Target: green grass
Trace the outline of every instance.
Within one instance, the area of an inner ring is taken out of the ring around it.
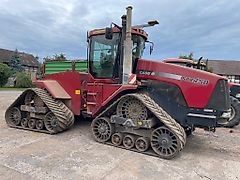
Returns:
[[[0,91],[23,91],[27,89],[28,88],[22,88],[8,87],[0,87]]]

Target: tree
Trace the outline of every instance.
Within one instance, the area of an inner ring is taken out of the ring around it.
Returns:
[[[14,73],[19,72],[21,72],[23,69],[21,65],[21,60],[19,56],[19,54],[17,48],[14,52],[14,53],[11,58],[10,61],[9,65]]]
[[[8,65],[1,63],[0,64],[0,87],[2,87],[7,83],[8,79],[11,75],[11,70],[8,66]]]
[[[191,52],[190,54],[186,55],[180,55],[179,58],[184,59],[188,59],[193,60],[193,53]]]
[[[67,60],[65,54],[61,53],[59,55],[57,54],[54,55],[54,59],[57,61],[66,61]]]
[[[48,56],[47,56],[43,58],[43,61],[46,62],[52,61],[52,58]]]
[[[66,54],[61,53],[60,54],[56,54],[52,57],[46,56],[48,57],[44,57],[43,59],[45,62],[54,61],[67,61],[67,59],[65,55]]]
[[[16,87],[21,88],[27,88],[32,87],[32,82],[30,76],[28,74],[20,72],[19,71],[16,75]]]

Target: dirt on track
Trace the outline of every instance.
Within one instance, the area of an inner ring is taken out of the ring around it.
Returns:
[[[175,179],[210,179],[215,180],[227,179],[240,180],[240,126],[234,128],[232,134],[229,129],[219,128],[216,133],[212,133],[197,129],[192,136],[187,139],[187,143],[185,148],[178,157],[172,160],[165,160],[101,144],[94,141],[91,135],[90,126],[90,122],[79,119],[71,129],[63,133],[56,135],[50,135],[10,128],[6,125],[4,117],[5,111],[10,104],[14,101],[21,92],[17,91],[0,91],[0,179],[97,179]]]

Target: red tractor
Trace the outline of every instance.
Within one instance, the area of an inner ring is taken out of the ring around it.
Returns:
[[[229,82],[228,84],[230,88],[230,99],[231,111],[231,115],[229,119],[224,119],[221,121],[219,121],[219,125],[225,127],[232,128],[240,124],[240,84]],[[185,59],[171,58],[173,59],[168,59],[164,60],[165,63],[169,63],[187,67],[192,68],[199,69],[205,71],[209,71],[209,69],[206,63],[200,60],[202,59],[201,57],[198,61],[188,60],[190,59]]]
[[[207,130],[214,131],[218,124],[219,119],[230,117],[229,89],[227,81],[224,77],[193,69],[189,69],[161,62],[142,59],[142,55],[148,36],[143,27],[156,25],[157,21],[151,21],[147,24],[136,26],[131,25],[132,7],[127,7],[127,15],[122,16],[122,27],[112,23],[111,28],[91,30],[88,34],[88,73],[70,72],[63,72],[45,76],[42,80],[37,80],[35,84],[37,88],[29,89],[22,93],[18,98],[7,110],[5,116],[7,124],[11,127],[55,134],[70,128],[74,123],[74,116],[88,117],[92,119],[92,134],[96,141],[135,151],[168,159],[175,157],[184,147],[186,142],[186,133],[190,134],[195,127],[203,128]]]

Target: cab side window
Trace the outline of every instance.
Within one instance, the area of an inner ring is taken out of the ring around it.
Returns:
[[[106,39],[104,35],[93,37],[91,43],[90,66],[92,75],[96,78],[112,78],[113,74],[113,69],[116,57],[117,47],[118,49],[118,43],[117,34],[113,36],[113,39],[109,40],[110,39]]]

